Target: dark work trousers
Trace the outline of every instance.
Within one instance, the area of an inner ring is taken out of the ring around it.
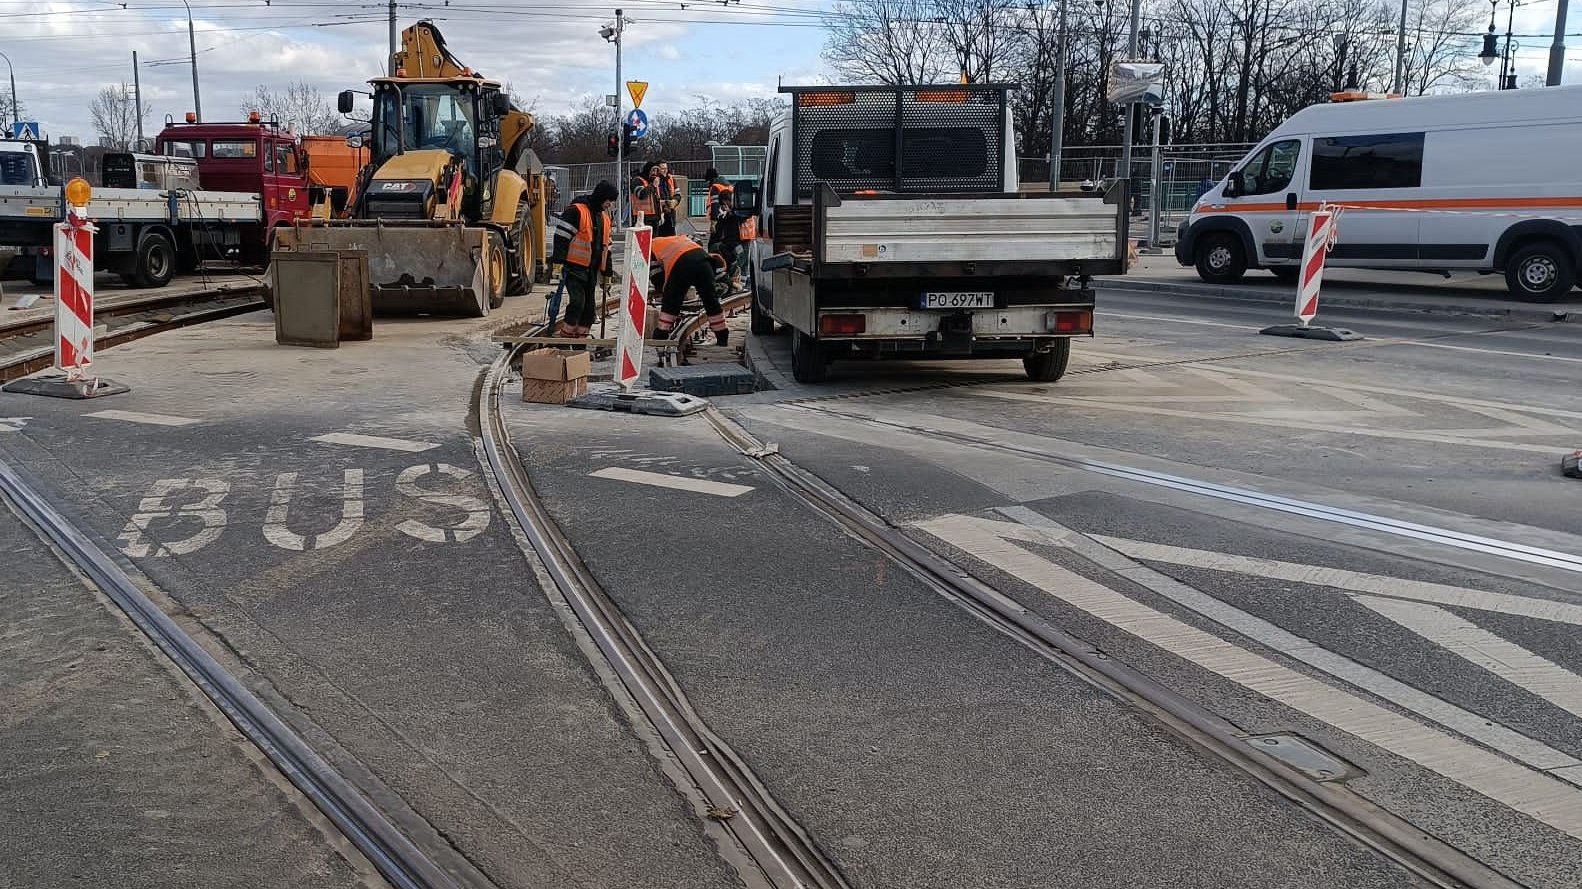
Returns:
[[[670,274],[666,276],[662,293],[660,323],[666,327],[672,326],[680,313],[687,291],[696,288],[713,327],[713,319],[719,319],[723,328],[723,310],[714,286],[714,266],[704,250],[692,250],[681,256],[676,262]]]
[[[591,269],[568,264],[563,266],[562,273],[566,288],[567,306],[563,322],[569,326],[575,326],[581,329],[590,329],[595,320],[597,304],[594,293],[597,274]]]

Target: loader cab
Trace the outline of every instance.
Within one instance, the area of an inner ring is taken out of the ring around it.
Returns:
[[[443,150],[460,162],[465,173],[463,211],[468,218],[477,218],[490,196],[486,193],[493,175],[503,164],[500,120],[509,110],[509,101],[495,83],[474,77],[426,80],[386,79],[374,81],[373,110],[369,140],[372,167],[378,170],[400,155],[420,151]],[[412,180],[426,177],[415,168],[403,171],[400,178]]]

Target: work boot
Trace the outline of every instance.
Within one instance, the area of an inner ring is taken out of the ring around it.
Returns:
[[[716,345],[721,347],[728,345],[729,336],[730,330],[716,330],[715,335]]]
[[[653,338],[656,339],[666,340],[671,338],[673,330],[672,328],[665,328],[656,325],[653,334]]]

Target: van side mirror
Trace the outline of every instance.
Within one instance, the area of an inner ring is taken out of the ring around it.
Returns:
[[[733,184],[732,199],[732,209],[739,214],[755,214],[760,210],[758,185],[750,180],[742,180]]]
[[[1244,186],[1241,171],[1234,171],[1228,175],[1223,191],[1224,197],[1237,197],[1242,195],[1244,191]]]
[[[355,92],[351,90],[345,90],[338,94],[337,108],[340,114],[349,114],[354,110],[355,104]]]

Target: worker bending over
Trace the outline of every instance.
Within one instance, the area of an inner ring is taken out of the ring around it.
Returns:
[[[689,238],[682,236],[657,237],[652,241],[650,271],[651,277],[662,293],[660,311],[655,337],[668,338],[677,321],[688,289],[696,289],[704,305],[710,329],[714,331],[717,344],[722,346],[728,343],[729,332],[720,300],[716,290],[716,277],[722,269],[707,251]]]
[[[617,187],[602,179],[590,194],[574,200],[556,220],[551,265],[560,267],[561,280],[568,299],[566,314],[554,335],[565,337],[587,337],[598,312],[594,292],[596,278],[601,272],[607,284],[612,278],[610,248],[612,221],[610,214],[618,194]]]

